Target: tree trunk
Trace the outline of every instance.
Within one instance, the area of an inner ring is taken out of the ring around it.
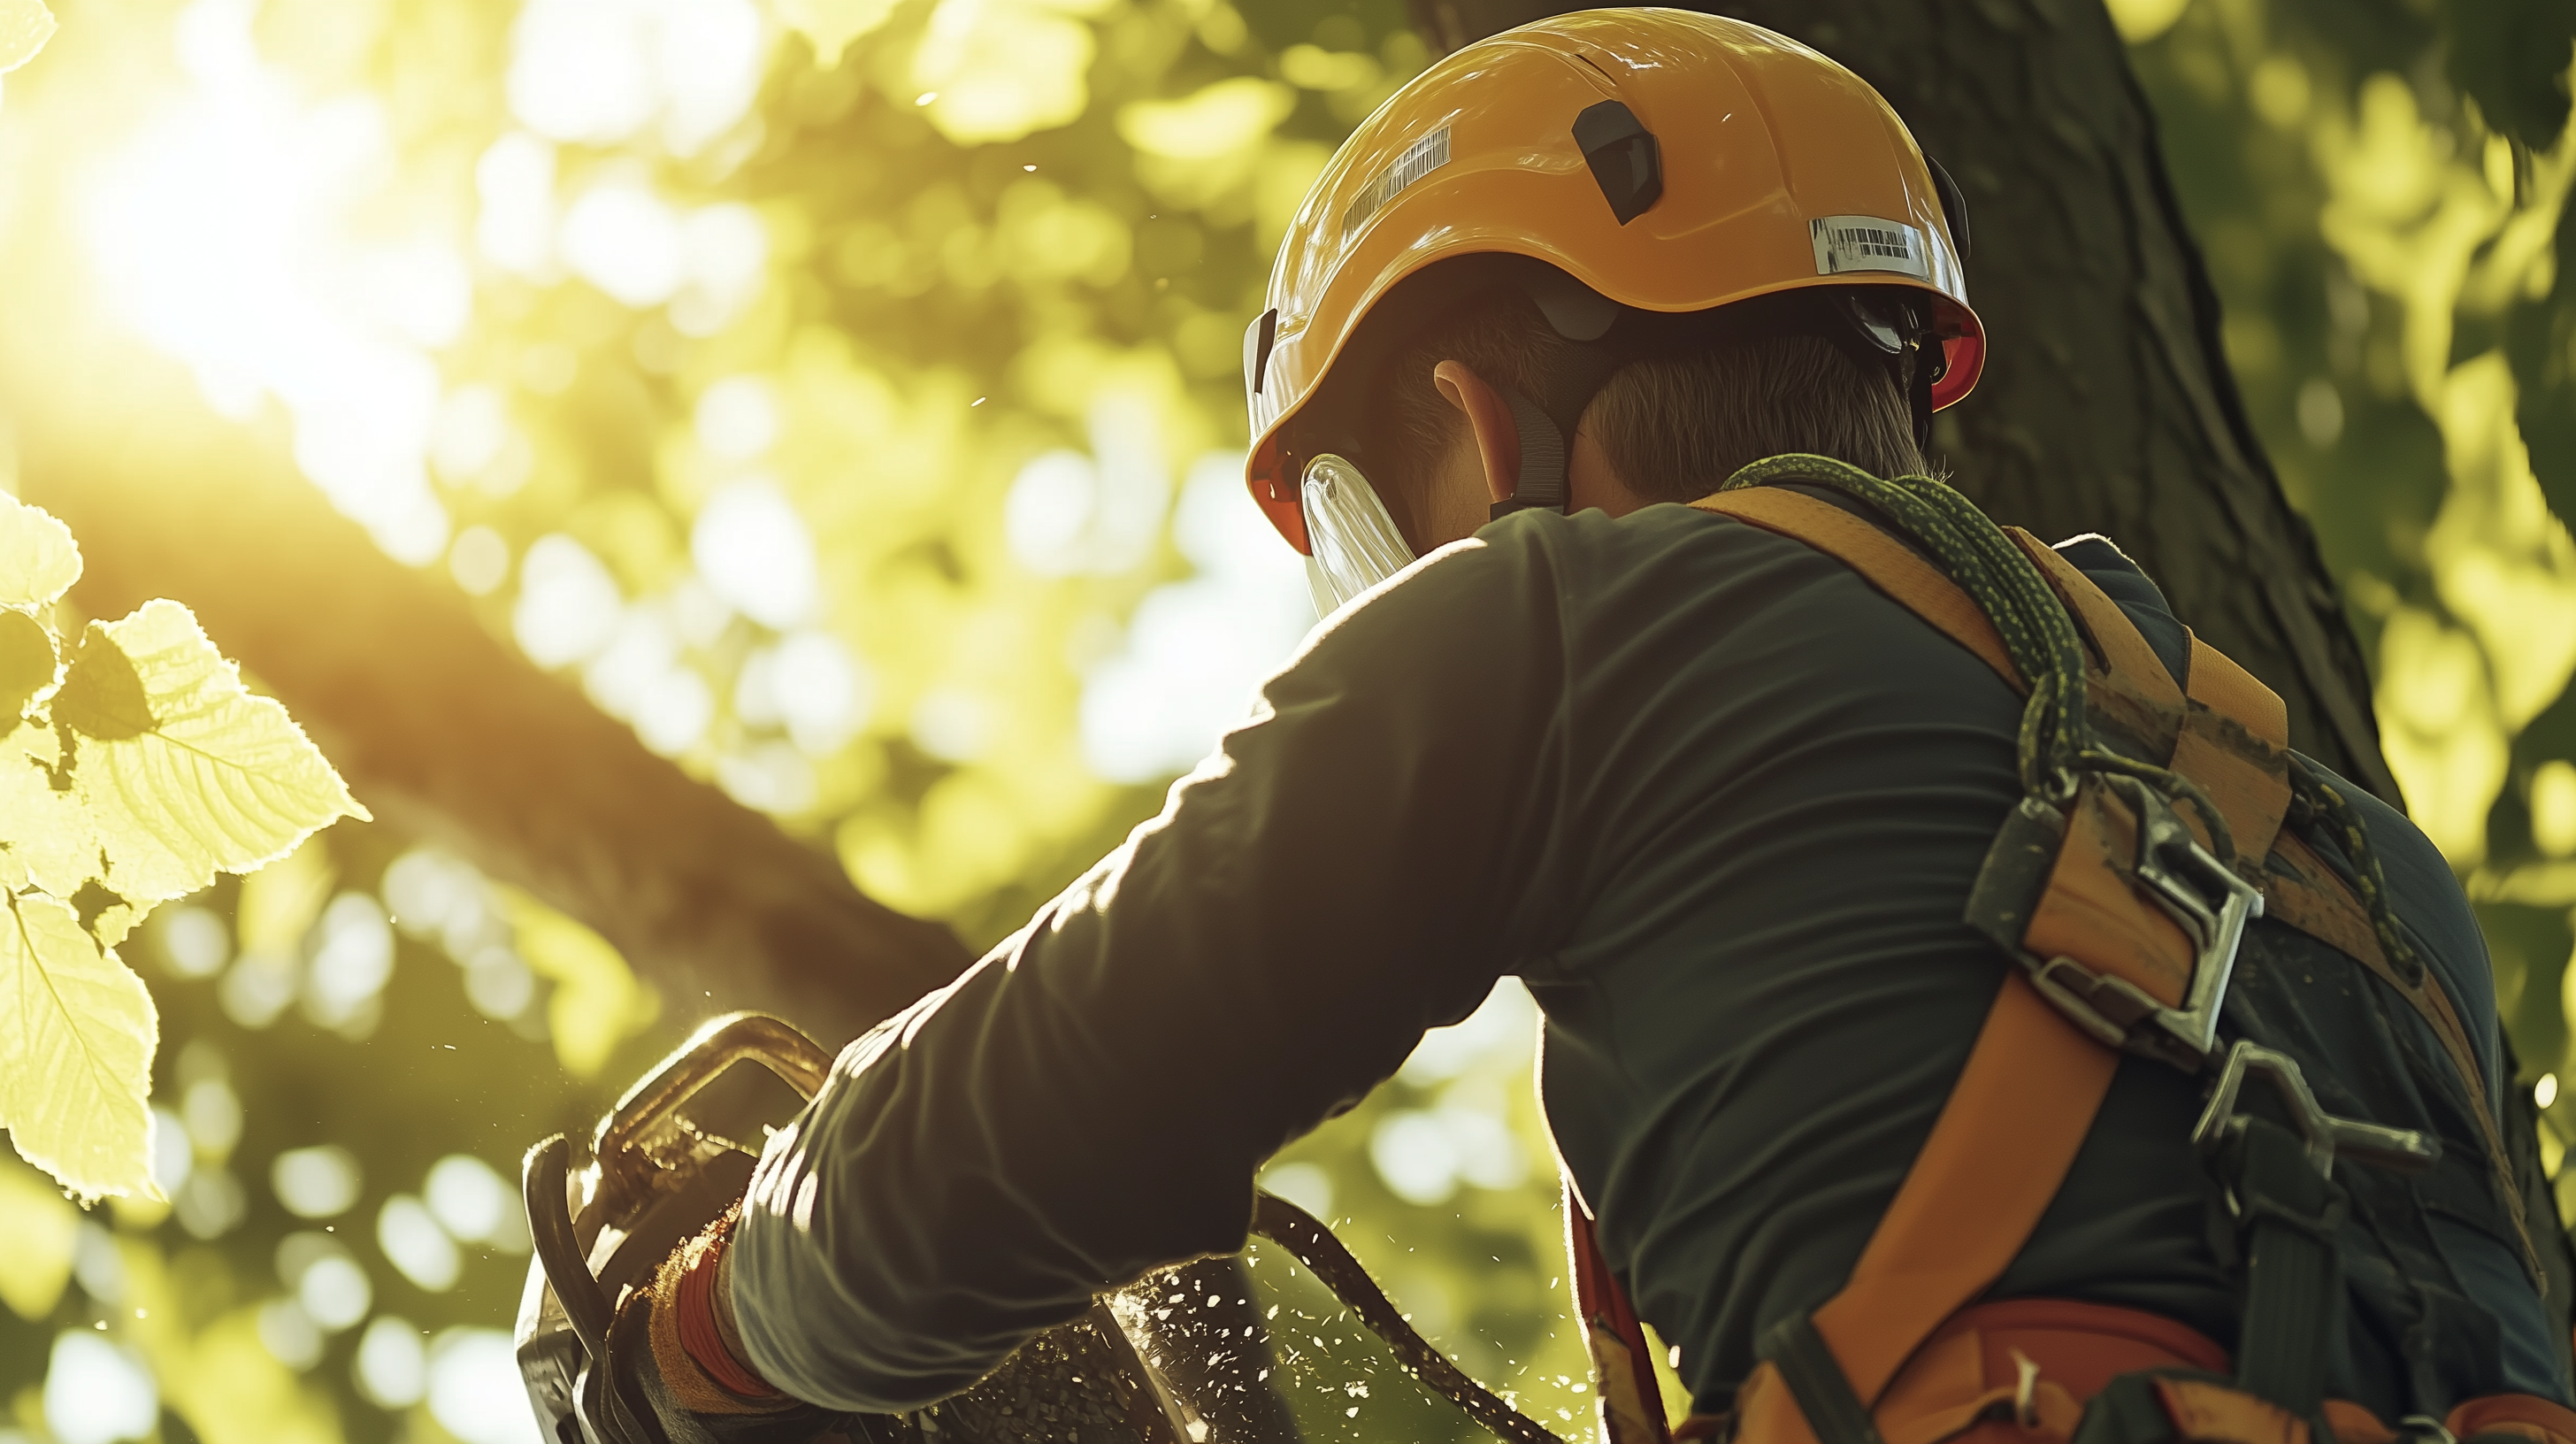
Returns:
[[[1735,0],[1688,7],[1756,22],[1810,44],[1856,71],[1880,91],[1967,193],[1971,224],[1970,295],[1989,331],[1988,363],[1975,395],[1941,417],[1934,444],[1957,485],[1997,518],[2054,539],[2095,531],[2111,537],[2161,584],[2179,617],[2285,697],[2293,745],[2393,803],[2400,795],[2379,749],[2367,668],[2306,521],[2292,509],[2248,420],[2219,340],[2219,305],[2160,156],[2156,122],[2101,0]],[[1519,0],[1412,0],[1418,28],[1439,50],[1574,6]]]

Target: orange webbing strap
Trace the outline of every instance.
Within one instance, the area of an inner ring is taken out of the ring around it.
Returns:
[[[2201,784],[2229,817],[2241,858],[2259,860],[2276,851],[2289,873],[2248,862],[2245,875],[2263,886],[2268,914],[2353,956],[2403,998],[2432,1029],[2469,1097],[2504,1205],[2535,1272],[2540,1268],[2522,1205],[2522,1198],[2468,1033],[2438,977],[2429,967],[2410,985],[2389,963],[2364,905],[2297,834],[2277,834],[2289,800],[2285,705],[2277,695],[2195,635],[2192,639],[2191,702],[2172,761],[2173,769]],[[2272,835],[2249,833],[2248,814],[2273,818]]]
[[[2038,959],[2071,958],[2095,975],[2123,979],[2168,1008],[2184,1002],[2195,968],[2195,948],[2174,919],[2139,895],[2130,880],[2136,861],[2137,817],[2098,777],[2087,777],[2067,811],[2065,835],[2052,872],[2022,938],[2022,948]]]
[[[2284,700],[2226,656],[2192,635],[2187,695],[2176,689],[2154,650],[2114,602],[2058,552],[2019,527],[2005,531],[2035,563],[2104,656],[2111,674],[2157,709],[2180,707],[2181,723],[2171,741],[2170,769],[2202,786],[2227,817],[2240,857],[2258,863],[2266,854],[2289,805],[2287,709]],[[2186,808],[2184,817],[2195,824],[2201,821]]]
[[[2313,1444],[2307,1422],[2251,1394],[2220,1382],[2161,1376],[2150,1383],[2177,1439],[2197,1444]],[[2527,1394],[2496,1394],[2471,1399],[2454,1407],[2443,1424],[2452,1438],[2463,1440],[2506,1435],[2535,1444],[2576,1444],[2576,1412],[2551,1401]],[[2402,1437],[2363,1405],[2340,1399],[2324,1401],[2323,1411],[2336,1444],[2394,1444]],[[2412,1428],[2406,1437],[2424,1437]]]
[[[2074,1160],[2121,1057],[2074,1028],[2016,971],[2007,976],[1945,1107],[1843,1289],[1812,1317],[1860,1400],[1874,1402],[1913,1351],[1949,1317],[1988,1288],[2019,1253]]]
[[[1757,487],[1717,494],[1689,503],[1697,509],[1728,515],[1797,541],[1844,562],[1871,585],[1980,658],[2017,690],[2027,690],[1996,629],[1972,598],[1937,567],[1880,528],[1833,505],[1801,493],[1770,487]]]
[[[2200,784],[2226,814],[2250,880],[2260,882],[2260,862],[2267,854],[2290,803],[2287,712],[2285,701],[2227,657],[2192,634],[2187,711],[2171,764],[2174,770]],[[2263,835],[2262,819],[2268,819],[2269,835]]]
[[[2576,1412],[2550,1401],[2525,1394],[2499,1394],[2472,1399],[2453,1408],[2444,1425],[2457,1439],[2467,1440],[2483,1434],[2504,1433],[2518,1435],[2537,1444],[2576,1444]]]
[[[2004,532],[2027,556],[2062,601],[2098,655],[2103,671],[2158,708],[2180,708],[2184,697],[2156,653],[2116,604],[2060,553],[2021,527],[2006,527]]]

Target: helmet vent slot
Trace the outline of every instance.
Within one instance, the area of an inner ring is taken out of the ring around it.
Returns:
[[[1663,193],[1659,143],[1623,102],[1609,99],[1584,109],[1577,117],[1571,130],[1618,223],[1624,226],[1653,206]]]

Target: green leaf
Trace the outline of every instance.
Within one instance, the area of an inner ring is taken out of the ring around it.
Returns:
[[[34,58],[54,33],[57,23],[43,0],[0,0],[0,74],[6,74]]]
[[[341,816],[369,817],[325,759],[275,701],[250,695],[184,606],[157,599],[117,622],[91,628],[55,706],[56,719],[78,734],[73,781],[108,861],[105,883],[139,906],[193,892],[222,871],[242,872],[282,856],[316,830]]]
[[[109,633],[106,624],[92,622],[86,632],[51,709],[54,721],[96,741],[120,741],[137,737],[153,729],[155,717],[136,666]]]
[[[50,632],[30,615],[0,607],[0,731],[15,725],[33,695],[53,684],[58,662]]]
[[[8,898],[6,917],[0,917],[0,1057],[9,1061],[0,1075],[0,1116],[18,1153],[80,1196],[162,1196],[150,1175],[149,1066],[157,1041],[157,1017],[144,983],[111,952],[99,949],[69,905],[40,893]]]
[[[0,606],[39,607],[50,605],[80,577],[82,560],[68,528],[43,510],[0,492]],[[9,0],[0,0],[0,72],[10,68],[6,61]]]
[[[92,819],[77,792],[54,784],[61,757],[61,739],[51,730],[22,727],[0,737],[0,881],[10,892],[29,883],[63,898],[73,895],[85,882],[105,872]]]

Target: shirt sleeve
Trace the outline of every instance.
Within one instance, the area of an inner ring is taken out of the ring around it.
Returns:
[[[1433,555],[1324,626],[1265,688],[1251,718],[1170,793],[1165,808],[963,976],[848,1047],[816,1100],[765,1150],[733,1248],[732,1300],[752,1364],[792,1396],[840,1410],[887,1412],[918,1408],[971,1385],[1032,1334],[1077,1316],[1097,1293],[1184,1258],[1238,1250],[1247,1238],[1254,1170],[1283,1144],[1354,1104],[1398,1067],[1427,1028],[1462,1018],[1556,918],[1547,857],[1566,780],[1557,592],[1532,527],[1502,526]]]

